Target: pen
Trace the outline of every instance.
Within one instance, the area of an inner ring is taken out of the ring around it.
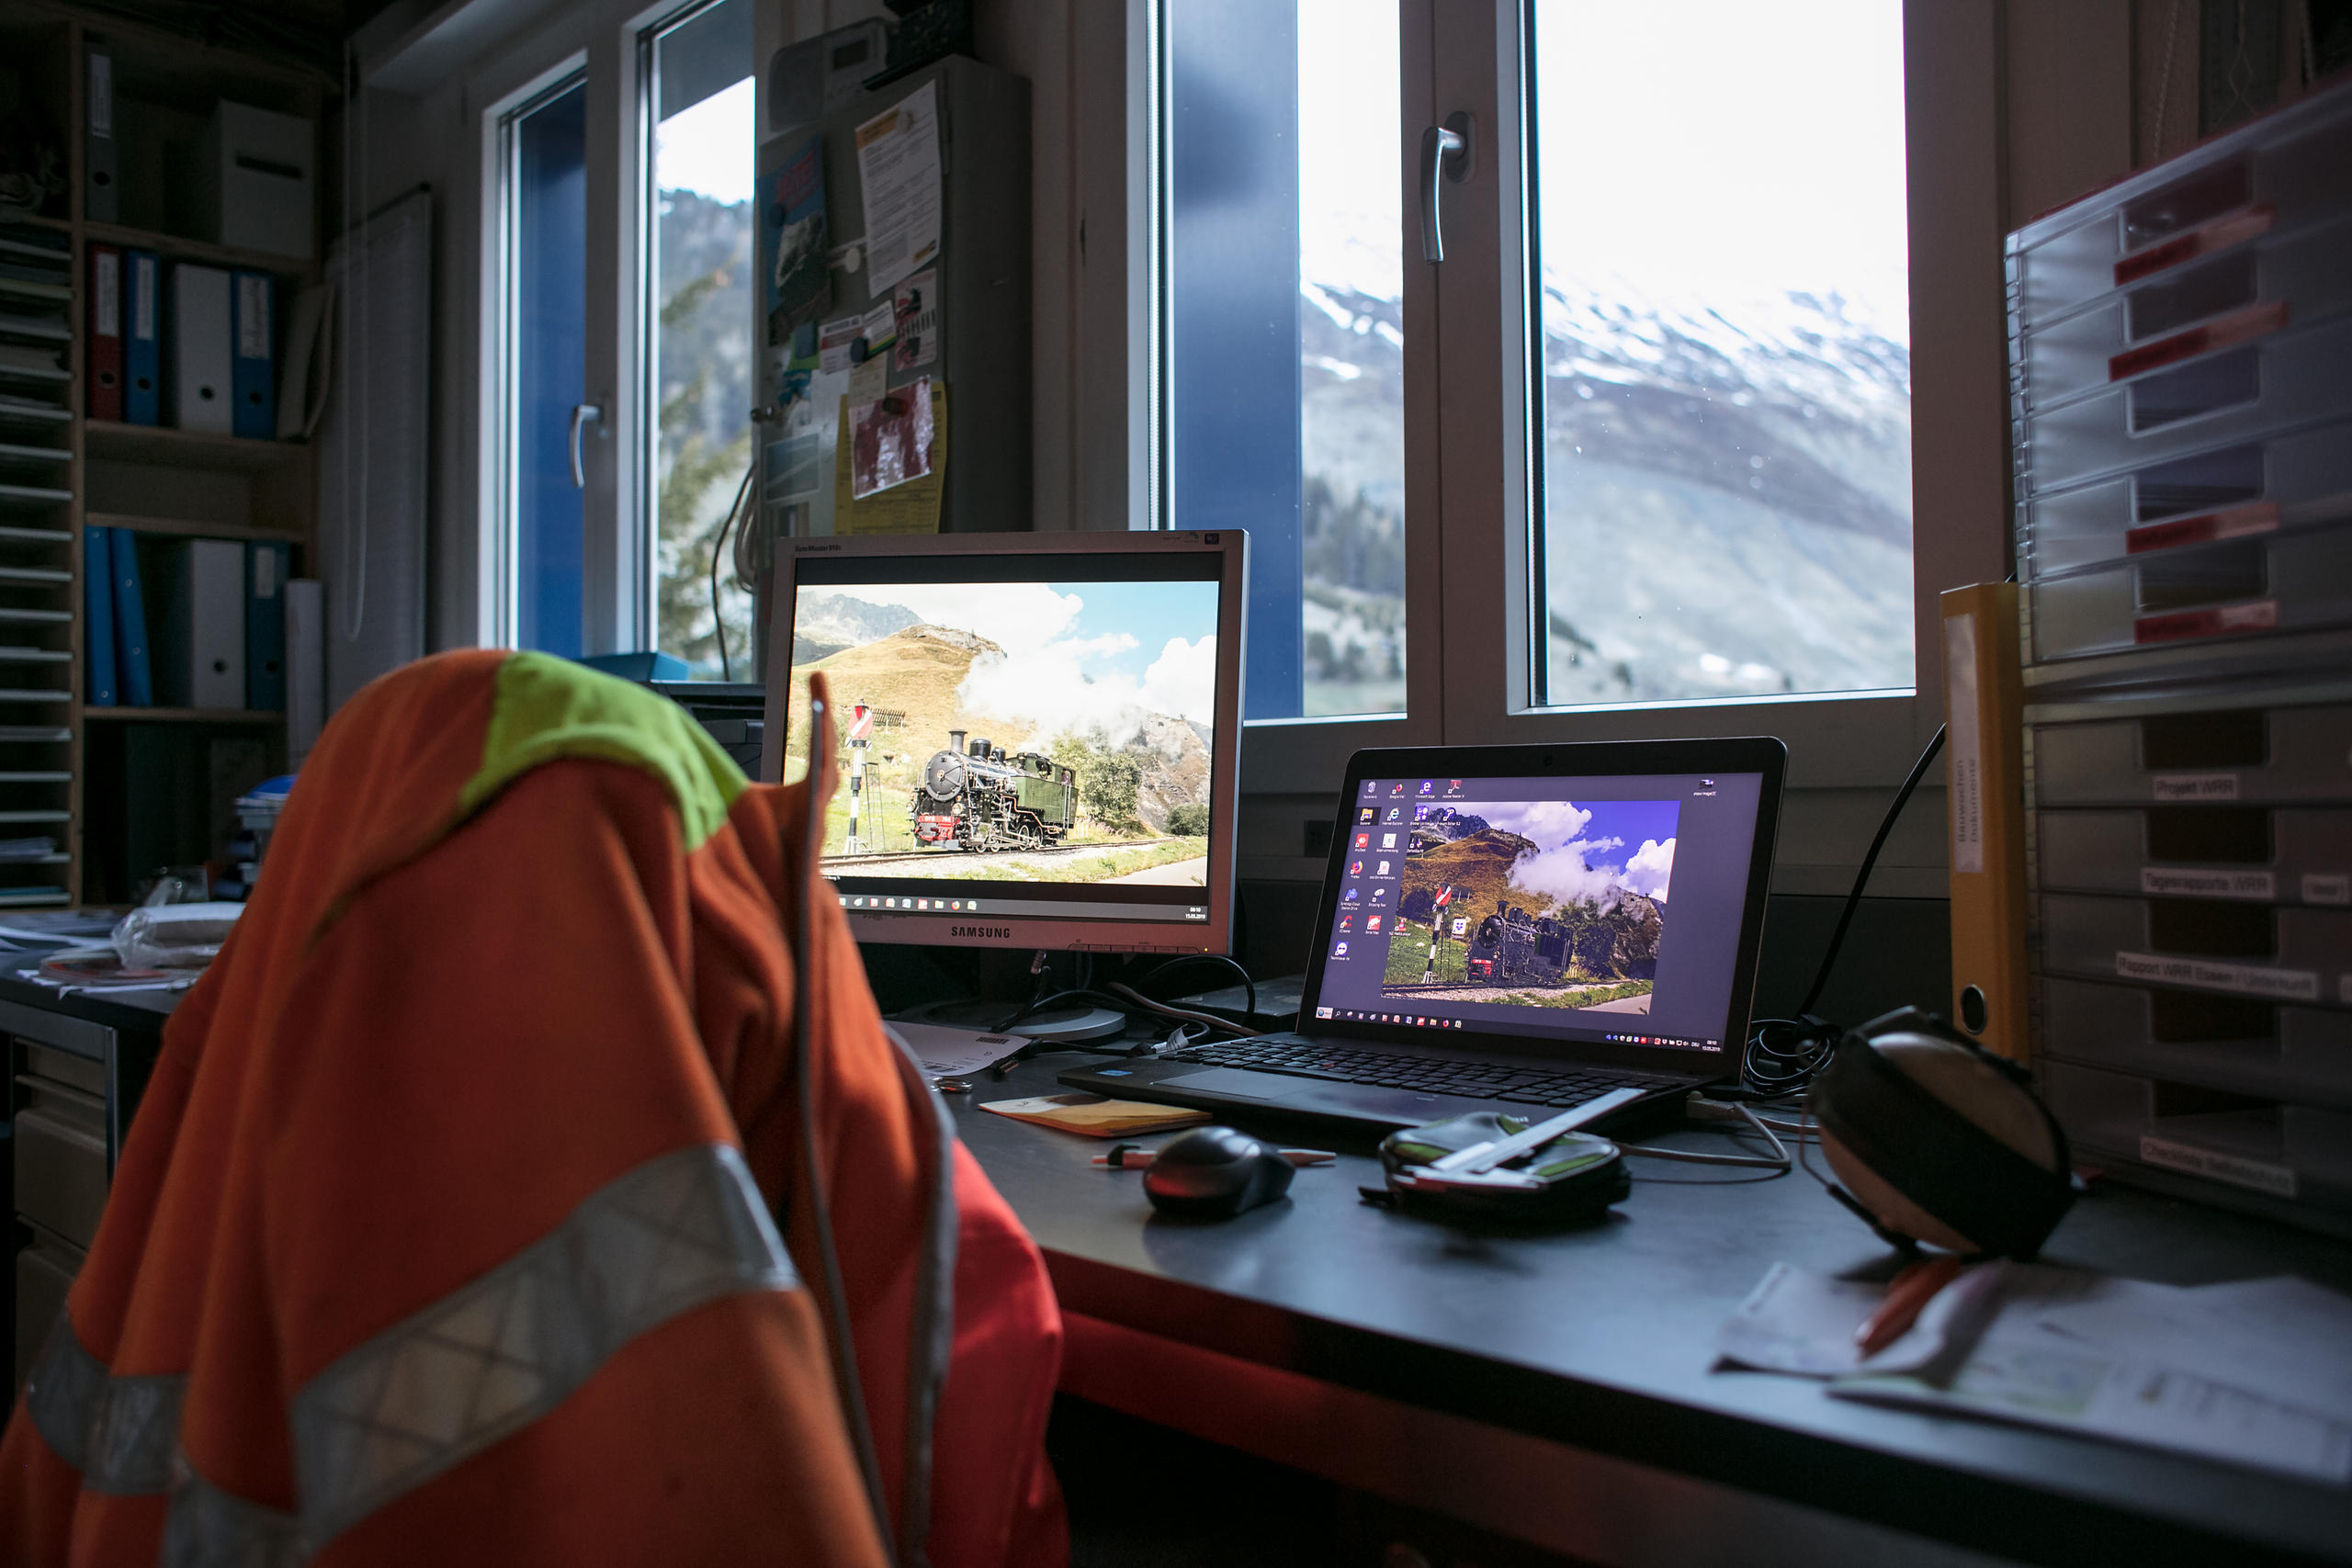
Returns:
[[[1961,1272],[1963,1265],[1960,1258],[1946,1256],[1913,1263],[1900,1271],[1889,1284],[1883,1302],[1856,1331],[1855,1341],[1865,1359],[1891,1344],[1910,1329],[1928,1303]]]

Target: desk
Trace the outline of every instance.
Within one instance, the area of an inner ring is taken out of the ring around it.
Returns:
[[[1359,1202],[1357,1186],[1379,1181],[1368,1151],[1344,1153],[1337,1168],[1300,1170],[1288,1201],[1216,1224],[1155,1220],[1136,1176],[1090,1166],[1105,1145],[978,1111],[978,1101],[1056,1091],[1053,1073],[1074,1058],[1048,1056],[949,1100],[963,1138],[1045,1251],[1069,1325],[1066,1392],[1597,1563],[2034,1562],[2352,1561],[2352,1493],[2148,1450],[1834,1401],[1801,1379],[1708,1371],[1714,1331],[1776,1259],[1832,1274],[1884,1261],[1889,1255],[1810,1178],[1638,1162],[1634,1194],[1604,1226],[1537,1237],[1485,1238]],[[2046,1249],[2049,1259],[2177,1284],[2296,1271],[2339,1289],[2352,1289],[2352,1246],[2125,1189],[2081,1200]],[[1284,1141],[1333,1145],[1292,1125]],[[1717,1134],[1685,1133],[1695,1147],[1721,1146]]]

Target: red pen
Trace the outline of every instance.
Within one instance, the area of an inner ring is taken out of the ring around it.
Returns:
[[[1870,1357],[1902,1337],[1915,1323],[1928,1303],[1962,1270],[1963,1263],[1957,1257],[1944,1256],[1915,1262],[1900,1271],[1890,1283],[1883,1303],[1857,1330],[1854,1337],[1863,1358]]]

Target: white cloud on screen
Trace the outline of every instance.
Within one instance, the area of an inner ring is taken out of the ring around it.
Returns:
[[[900,604],[929,623],[968,632],[998,644],[1010,655],[1039,649],[1058,639],[1077,620],[1083,609],[1083,599],[1076,593],[1060,593],[1043,582],[1024,583],[869,585],[846,587],[836,591],[877,605]]]
[[[1038,739],[1060,734],[1098,737],[1115,747],[1134,740],[1147,717],[1156,713],[1207,723],[1213,714],[1215,640],[1213,634],[1192,643],[1172,637],[1140,682],[1126,671],[1101,671],[1089,657],[1136,648],[1134,637],[1118,633],[1107,638],[1067,639],[976,659],[956,694],[964,711],[1024,719],[1038,727]]]
[[[1593,814],[1565,801],[1543,801],[1464,807],[1467,811],[1484,818],[1493,826],[1531,840],[1541,849],[1553,849],[1577,839]]]
[[[1671,875],[1677,839],[1670,837],[1662,842],[1648,839],[1627,863],[1625,868],[1625,886],[1654,898],[1666,897]]]

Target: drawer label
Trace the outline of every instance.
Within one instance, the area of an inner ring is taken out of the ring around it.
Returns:
[[[2153,244],[2117,260],[2113,267],[2115,285],[2121,287],[2155,273],[2269,232],[2275,220],[2275,204],[2262,203],[2219,217],[2194,230]]]
[[[2122,379],[2277,331],[2287,324],[2289,310],[2285,301],[2246,306],[2195,327],[2116,355],[2109,361],[2110,382]]]
[[[2317,973],[2249,965],[2222,964],[2192,957],[2120,952],[2116,954],[2116,972],[2120,977],[2293,1000],[2318,1000],[2321,995]]]
[[[2143,866],[2141,875],[2142,891],[2147,894],[2267,900],[2276,897],[2275,875],[2269,872],[2170,868]]]
[[[2141,644],[2181,640],[2274,629],[2279,625],[2277,601],[2262,600],[2201,609],[2138,617],[2134,623],[2134,642]]]
[[[2143,1163],[2289,1199],[2297,1196],[2297,1174],[2290,1168],[2205,1149],[2149,1134],[2141,1135],[2139,1152]]]
[[[2260,502],[2135,526],[2125,532],[2126,554],[2136,554],[2193,544],[2201,544],[2272,532],[2278,527],[2278,509],[2275,502]]]
[[[2233,801],[2239,798],[2239,775],[2233,773],[2210,773],[2179,774],[2155,774],[2152,780],[2154,798],[2161,802],[2192,802]]]
[[[2302,901],[2312,904],[2343,905],[2352,904],[2352,877],[2343,874],[2306,874],[2301,877],[2301,889]]]

